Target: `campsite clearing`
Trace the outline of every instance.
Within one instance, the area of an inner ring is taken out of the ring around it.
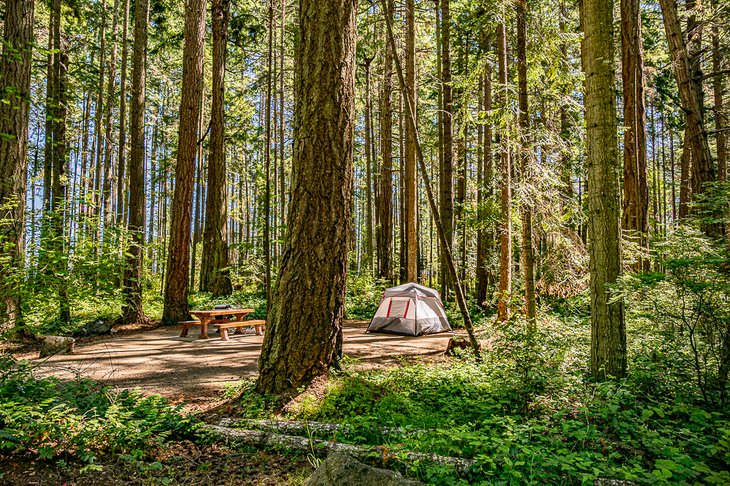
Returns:
[[[233,335],[228,342],[217,339],[200,340],[195,337],[179,338],[180,325],[101,337],[77,343],[75,353],[71,355],[57,355],[48,359],[36,359],[37,353],[21,356],[31,360],[41,376],[56,376],[61,378],[86,377],[120,388],[138,387],[145,393],[159,393],[175,403],[185,402],[188,409],[206,409],[221,399],[221,391],[243,378],[252,378],[256,376],[258,359],[263,337],[252,334]],[[431,361],[444,359],[444,353],[451,333],[436,334],[417,338],[383,334],[364,334],[368,323],[364,321],[345,321],[344,326],[344,354],[356,360],[354,367],[361,369],[385,368],[401,361]]]

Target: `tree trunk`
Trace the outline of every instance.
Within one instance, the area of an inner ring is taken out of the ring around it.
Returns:
[[[366,169],[366,213],[365,222],[366,226],[365,231],[365,257],[364,265],[368,274],[372,274],[374,257],[373,252],[374,248],[373,231],[373,173],[372,175],[373,167],[372,147],[373,143],[372,130],[371,96],[370,87],[371,83],[370,68],[373,58],[367,58],[364,65],[365,73],[365,135]]]
[[[188,305],[189,282],[188,277],[189,269],[191,234],[192,202],[198,135],[198,122],[201,110],[203,67],[203,41],[205,30],[205,0],[186,0],[185,41],[183,56],[183,71],[177,161],[175,177],[176,181],[171,213],[172,218],[168,254],[167,275],[165,289],[165,301],[162,324],[170,325],[189,318]]]
[[[128,46],[129,4],[130,0],[124,0],[124,15],[123,26],[120,83],[119,135],[117,164],[116,219],[118,225],[126,221],[125,214],[126,208],[125,204],[126,196],[125,172],[126,158],[126,124],[127,68]]]
[[[449,244],[449,248],[453,248],[453,122],[453,109],[450,46],[450,0],[441,0],[441,21],[440,25],[441,39],[441,66],[443,101],[442,119],[443,159],[440,168],[440,215],[446,238]],[[442,251],[441,258],[441,277],[442,281],[441,292],[443,300],[448,300],[451,283],[449,277],[448,264]]]
[[[271,306],[271,214],[270,208],[271,204],[271,150],[272,128],[271,123],[272,87],[274,81],[272,78],[274,24],[273,23],[273,0],[269,0],[268,5],[268,40],[267,63],[267,70],[266,74],[267,82],[265,114],[265,139],[264,146],[265,168],[265,190],[263,206],[264,212],[264,253],[265,275],[265,293],[268,311]]]
[[[111,228],[111,223],[113,219],[112,208],[112,184],[113,180],[112,163],[112,117],[115,104],[116,70],[119,0],[114,1],[111,40],[112,44],[109,58],[107,88],[105,110],[105,118],[104,125],[105,131],[104,172],[104,180],[102,193],[104,202],[103,207],[105,234],[105,240],[109,242],[109,237],[108,233]]]
[[[648,229],[648,192],[646,146],[646,120],[644,100],[643,59],[642,37],[639,0],[621,0],[621,39],[624,127],[624,139],[623,170],[624,178],[622,226],[641,246],[645,246]],[[636,270],[641,270],[643,262],[639,261]]]
[[[287,231],[281,266],[262,350],[257,388],[261,393],[278,394],[294,391],[304,383],[325,372],[341,352],[341,322],[344,309],[353,172],[354,88],[356,26],[356,2],[352,0],[301,0],[299,8],[300,38],[296,52],[293,172]]]
[[[492,181],[493,177],[492,158],[492,128],[489,116],[487,116],[483,129],[482,139],[483,143],[480,173],[483,175],[478,186],[478,219],[480,226],[477,237],[478,241],[476,276],[477,280],[476,295],[478,304],[483,307],[486,301],[489,284],[489,273],[487,269],[489,255],[492,244],[492,231],[488,228],[481,228],[488,223],[485,205],[492,196]],[[492,109],[491,77],[492,73],[490,63],[486,62],[483,77],[482,107],[485,113],[490,113]],[[483,50],[486,55],[489,48],[489,44],[486,40]]]
[[[25,197],[27,162],[31,63],[33,42],[34,0],[7,2],[3,20],[4,28],[2,55],[0,59],[0,98],[6,102],[0,104],[0,155],[0,248],[0,258],[3,262],[0,273],[0,335],[18,325],[22,320],[19,296],[14,293],[13,270],[23,268]]]
[[[55,276],[59,300],[59,321],[66,323],[70,321],[70,307],[68,295],[68,272],[67,259],[63,256],[67,250],[65,246],[65,208],[67,199],[68,167],[67,132],[67,95],[68,41],[62,33],[61,24],[61,0],[54,0],[51,14],[53,27],[52,31],[54,48],[53,57],[53,93],[52,148],[51,152],[52,158],[50,211],[51,215],[50,247],[53,254],[52,271]]]
[[[528,185],[532,183],[530,172],[530,160],[531,148],[529,138],[529,114],[528,110],[526,41],[527,33],[526,25],[527,21],[527,0],[519,0],[517,7],[518,14],[517,19],[517,48],[518,90],[520,145],[520,168],[523,185]],[[536,317],[536,307],[533,246],[532,239],[532,218],[533,208],[529,196],[522,201],[522,264],[525,292],[525,300],[526,314],[533,323]]]
[[[619,173],[615,100],[613,21],[612,0],[583,0],[581,18],[584,34],[581,51],[585,77],[585,101],[588,192],[588,231],[590,264],[591,326],[591,372],[595,378],[622,377],[626,374],[626,336],[622,301],[610,302],[609,286],[615,283],[621,271],[620,235],[619,220],[620,215],[618,177]]]
[[[383,73],[380,107],[380,134],[382,163],[380,172],[379,187],[379,196],[377,200],[378,224],[376,230],[377,257],[378,263],[378,277],[382,278],[389,282],[393,281],[392,264],[393,238],[392,203],[393,139],[392,78],[392,67],[394,52],[390,45],[386,42],[385,47]],[[387,10],[382,14],[393,19],[394,7],[393,0],[387,0]]]
[[[510,305],[512,286],[512,234],[511,211],[511,187],[512,167],[509,149],[509,142],[508,131],[504,121],[501,128],[498,141],[500,153],[501,191],[500,253],[500,273],[498,307],[498,320],[504,322],[510,318]],[[499,75],[499,99],[498,103],[502,110],[507,110],[507,85],[508,81],[507,64],[506,29],[505,23],[497,25],[497,51]]]
[[[712,29],[712,69],[715,74],[713,78],[713,91],[715,118],[716,143],[718,180],[723,181],[727,181],[727,157],[726,118],[723,95],[723,83],[724,75],[719,74],[727,64],[723,56],[721,49],[719,28],[717,23],[721,20],[717,17]],[[718,0],[713,0],[713,5],[716,15],[720,15],[718,4]],[[729,231],[726,236],[730,236]]]
[[[131,239],[127,253],[124,281],[124,300],[120,322],[125,323],[143,323],[148,320],[143,310],[142,301],[142,280],[145,215],[145,142],[144,121],[146,94],[146,61],[149,4],[149,0],[135,0],[134,42],[133,46],[131,100],[130,113],[130,129],[129,186],[128,229]]]
[[[205,220],[205,228],[203,238],[203,252],[206,256],[203,260],[206,264],[201,270],[201,287],[215,296],[227,296],[233,292],[228,268],[229,264],[227,227],[228,217],[227,206],[228,202],[226,176],[224,106],[224,82],[228,20],[230,4],[230,0],[212,0],[213,42],[213,83],[210,144],[210,154],[208,162],[208,179]]]
[[[410,282],[416,282],[418,278],[418,242],[417,219],[417,194],[416,171],[415,132],[407,122],[405,129],[406,142],[405,147],[405,212],[406,280]],[[406,79],[407,88],[411,99],[416,100],[415,38],[415,0],[406,0],[406,51],[405,55]]]
[[[715,179],[707,136],[703,122],[701,100],[699,96],[701,89],[701,80],[693,78],[691,65],[677,12],[676,0],[660,0],[666,34],[669,46],[682,107],[685,117],[686,136],[684,145],[685,153],[689,147],[691,154],[691,183],[693,199],[704,191],[704,184]]]

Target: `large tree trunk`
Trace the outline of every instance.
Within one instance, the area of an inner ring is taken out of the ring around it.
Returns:
[[[693,77],[692,68],[678,17],[676,0],[660,0],[666,34],[669,46],[682,107],[685,117],[686,136],[684,144],[685,152],[689,149],[691,153],[691,174],[692,198],[704,192],[704,184],[715,179],[707,136],[703,121],[700,95],[701,89],[701,80]]]
[[[147,318],[143,311],[142,300],[142,279],[145,214],[145,140],[144,125],[146,78],[146,58],[149,6],[149,0],[135,0],[134,43],[133,47],[130,119],[130,129],[129,186],[128,230],[131,238],[127,252],[127,259],[123,285],[124,293],[124,302],[122,310],[121,323],[147,322]]]
[[[526,27],[527,15],[527,0],[519,0],[517,7],[518,11],[517,26],[518,92],[520,140],[520,169],[523,184],[531,184],[530,169],[529,164],[531,149],[529,138],[529,122],[527,80],[527,58],[526,43],[527,31]],[[534,256],[532,238],[532,216],[533,208],[529,196],[522,203],[522,267],[524,279],[526,311],[528,318],[534,322],[536,315],[535,281],[534,274]]]
[[[647,214],[649,198],[648,191],[646,146],[646,119],[644,99],[643,55],[639,0],[621,0],[621,41],[624,114],[624,149],[623,166],[624,182],[622,227],[634,237],[644,247],[648,224]],[[636,269],[641,270],[641,261]]]
[[[226,43],[230,1],[226,0],[212,0],[213,40],[213,84],[210,143],[210,154],[208,162],[208,179],[204,235],[203,242],[204,265],[201,269],[201,289],[212,292],[213,296],[224,296],[232,294],[232,287],[228,269],[227,204],[226,164],[224,138],[225,133],[224,116],[224,79],[226,56]]]
[[[380,105],[380,134],[382,163],[380,173],[379,195],[377,201],[378,224],[376,230],[377,257],[378,263],[378,276],[388,281],[393,281],[392,263],[393,241],[392,177],[393,167],[393,139],[392,78],[392,67],[394,52],[390,45],[386,42],[385,46],[382,87]],[[387,10],[382,13],[392,19],[394,10],[393,0],[387,0]]]
[[[176,169],[176,180],[172,208],[164,309],[162,322],[165,326],[189,319],[188,304],[192,203],[198,135],[198,125],[201,108],[203,69],[203,42],[205,30],[205,0],[186,0],[185,41],[183,56],[183,70],[177,162]]]
[[[13,292],[12,273],[14,269],[22,268],[24,231],[25,193],[27,162],[31,62],[33,41],[34,0],[10,1],[5,8],[2,54],[0,58],[0,97],[4,102],[0,104],[0,151],[0,234],[0,259],[4,260],[0,272],[0,335],[19,324],[21,319],[20,297]]]
[[[585,101],[588,192],[588,231],[590,262],[591,327],[591,372],[595,378],[622,377],[626,372],[626,337],[622,301],[610,302],[609,286],[615,283],[621,272],[619,210],[619,174],[615,100],[613,18],[612,0],[584,0],[581,19],[584,33],[581,52],[585,81]]]
[[[300,385],[325,372],[341,352],[341,322],[344,309],[353,173],[354,88],[356,26],[356,2],[352,0],[302,0],[299,7],[300,39],[296,50],[293,173],[287,231],[280,272],[260,359],[260,373],[256,388],[262,393],[279,394],[296,390]]]
[[[404,198],[405,214],[406,280],[412,282],[418,281],[418,242],[417,219],[417,192],[416,167],[415,134],[410,124],[406,123],[405,132],[405,191]],[[406,51],[405,55],[406,79],[407,88],[412,100],[416,100],[415,39],[415,0],[406,0]]]
[[[512,284],[512,234],[511,211],[511,188],[512,168],[509,145],[508,131],[504,121],[498,141],[500,153],[501,197],[500,246],[500,270],[498,308],[498,321],[505,321],[509,319]],[[505,23],[500,23],[497,27],[497,50],[499,77],[499,105],[505,115],[507,108],[507,84],[508,80],[507,65],[506,29]]]
[[[453,248],[453,207],[454,203],[453,190],[453,109],[450,46],[450,0],[441,0],[441,20],[440,24],[441,40],[441,67],[443,102],[442,118],[443,156],[442,163],[440,167],[440,215],[446,238],[450,248]],[[442,283],[441,292],[443,300],[449,300],[450,280],[446,258],[442,251],[441,256],[441,267],[440,274]]]

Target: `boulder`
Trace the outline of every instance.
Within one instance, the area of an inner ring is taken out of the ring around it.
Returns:
[[[327,458],[304,483],[305,486],[409,486],[424,485],[421,482],[404,478],[397,472],[371,467],[345,454],[333,452]]]
[[[41,338],[40,351],[40,357],[45,357],[57,354],[69,354],[73,353],[74,347],[75,339],[71,337],[59,336],[45,336]]]
[[[87,323],[81,328],[76,331],[74,335],[78,337],[85,337],[89,336],[109,334],[112,330],[112,325],[111,321],[106,320],[102,319],[96,319],[98,320],[91,321]]]

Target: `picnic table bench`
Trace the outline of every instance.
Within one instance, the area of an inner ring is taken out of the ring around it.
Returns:
[[[228,328],[236,328],[238,333],[242,333],[244,327],[254,327],[257,335],[262,335],[262,331],[265,326],[265,320],[245,320],[245,317],[255,311],[254,309],[217,309],[213,310],[198,310],[190,311],[190,314],[197,318],[198,320],[179,322],[182,326],[181,337],[187,337],[189,328],[195,325],[201,325],[200,339],[208,339],[208,325],[216,325],[220,331],[222,340],[228,340]]]

